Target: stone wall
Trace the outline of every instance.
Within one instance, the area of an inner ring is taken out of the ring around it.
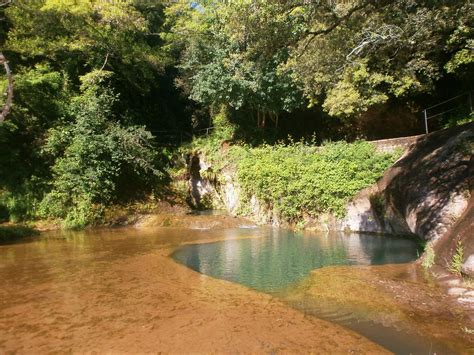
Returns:
[[[372,141],[370,142],[375,145],[378,151],[388,153],[392,153],[395,149],[400,148],[404,150],[408,149],[412,145],[416,143],[420,138],[425,135],[417,135],[415,136],[403,137],[399,138],[395,138]]]

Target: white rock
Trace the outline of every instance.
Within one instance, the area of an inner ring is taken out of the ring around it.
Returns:
[[[468,289],[458,287],[454,287],[449,289],[448,289],[447,293],[452,296],[458,296],[464,294],[467,290]]]
[[[461,268],[461,272],[466,275],[470,276],[474,276],[474,254],[471,254],[463,264]]]

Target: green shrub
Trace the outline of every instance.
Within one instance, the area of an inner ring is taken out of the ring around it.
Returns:
[[[446,128],[450,128],[462,125],[474,121],[474,113],[472,113],[468,116],[464,116],[458,117],[460,116],[454,116],[449,118],[443,123],[443,127]]]
[[[463,263],[464,253],[464,247],[461,241],[457,241],[456,249],[451,261],[448,266],[448,270],[453,273],[456,274],[460,275],[461,273],[461,268]]]
[[[435,253],[433,247],[434,246],[430,243],[427,243],[425,246],[423,259],[422,261],[422,265],[425,269],[429,269],[434,265],[435,259]]]
[[[239,182],[246,201],[253,195],[269,209],[273,210],[286,220],[296,222],[302,218],[305,214],[313,216],[322,212],[329,212],[339,217],[344,216],[346,203],[361,190],[376,182],[387,168],[393,164],[397,157],[395,154],[379,154],[371,143],[360,141],[350,144],[342,142],[326,144],[321,147],[317,147],[303,143],[280,144],[272,146],[266,145],[256,148],[233,146],[230,151],[231,159],[236,163]]]
[[[193,151],[199,151],[203,153],[210,163],[215,163],[222,162],[220,150],[223,142],[231,140],[234,137],[235,129],[234,125],[230,122],[229,118],[230,112],[226,106],[222,105],[217,113],[212,116],[213,128],[211,132],[206,136],[197,138],[190,144],[192,145],[183,148],[186,152]]]
[[[50,191],[45,195],[39,206],[39,214],[43,217],[55,217],[64,219],[64,227],[73,228],[82,227],[93,222],[100,216],[104,206],[121,199],[119,195],[133,189],[139,182],[141,186],[153,185],[153,180],[163,175],[156,167],[158,155],[152,144],[153,135],[140,126],[125,127],[111,113],[111,108],[117,98],[107,88],[100,85],[106,73],[94,72],[83,78],[82,94],[74,98],[70,110],[71,120],[65,120],[64,124],[49,130],[46,143],[42,151],[54,161],[52,168],[53,178]]]
[[[40,181],[34,176],[29,179],[31,180],[19,184],[14,189],[1,191],[0,194],[0,210],[2,210],[2,220],[8,220],[14,223],[36,218],[36,210],[40,200],[43,189],[44,183]]]

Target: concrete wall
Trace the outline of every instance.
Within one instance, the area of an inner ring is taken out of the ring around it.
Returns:
[[[379,152],[388,152],[388,153],[392,152],[397,148],[401,148],[404,150],[408,148],[413,144],[417,142],[418,139],[425,135],[417,135],[415,136],[403,137],[399,138],[385,139],[381,140],[371,141],[376,147]]]

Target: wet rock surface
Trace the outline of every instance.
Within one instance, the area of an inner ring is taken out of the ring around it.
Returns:
[[[471,353],[474,348],[474,338],[468,331],[474,328],[474,313],[465,304],[473,304],[474,299],[469,296],[472,289],[460,286],[443,288],[438,286],[434,276],[415,264],[401,264],[399,265],[367,266],[337,266],[314,270],[309,278],[297,289],[291,290],[285,298],[311,315],[313,307],[317,309],[323,304],[324,308],[315,312],[323,315],[329,313],[329,319],[336,315],[335,319],[342,318],[342,324],[355,330],[365,332],[364,322],[379,324],[382,330],[388,327],[397,329],[395,333],[390,333],[385,336],[393,339],[391,350],[397,353],[408,353],[399,347],[397,342],[411,342],[414,349],[424,340],[415,338],[419,336],[427,336],[437,340],[433,345],[432,351],[439,353]],[[424,353],[427,349],[419,348],[412,353]],[[455,290],[456,295],[448,295],[448,290]],[[431,345],[427,344],[429,350]]]

